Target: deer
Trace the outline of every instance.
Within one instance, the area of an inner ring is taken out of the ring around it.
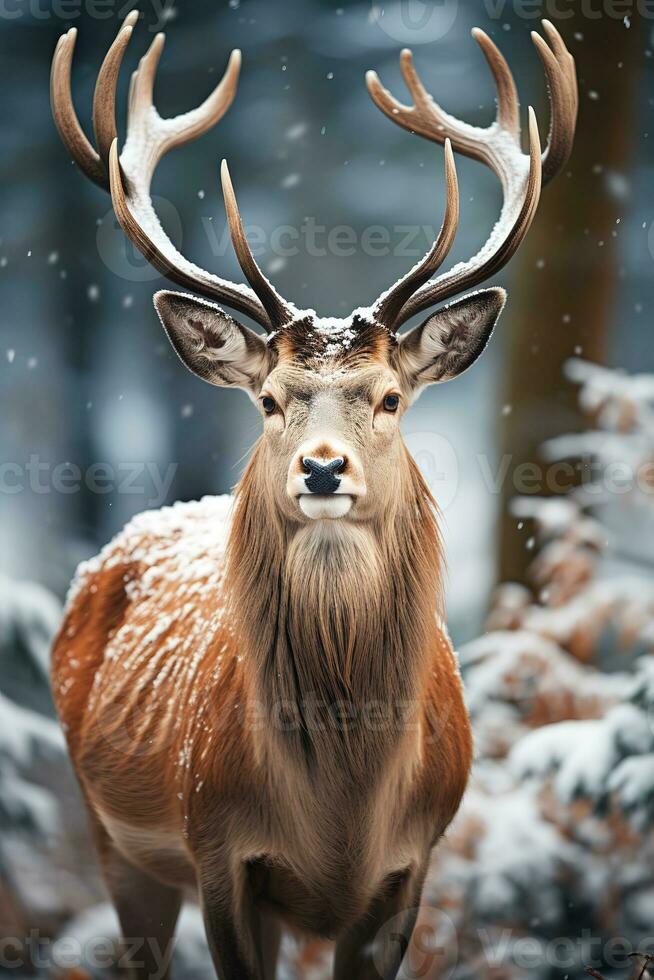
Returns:
[[[260,413],[263,430],[232,496],[210,496],[138,515],[94,558],[78,567],[52,655],[52,688],[102,869],[124,938],[147,940],[127,961],[136,980],[169,976],[170,956],[161,964],[155,949],[171,949],[181,901],[189,894],[199,901],[213,964],[221,980],[272,980],[284,933],[332,941],[334,980],[396,979],[416,921],[430,856],[459,808],[471,768],[472,740],[458,665],[443,617],[443,561],[437,504],[402,438],[399,422],[425,386],[455,379],[481,356],[506,302],[502,288],[473,289],[505,266],[526,237],[544,185],[562,171],[570,157],[578,104],[574,60],[551,22],[532,36],[546,76],[550,107],[549,136],[542,150],[534,109],[528,109],[528,150],[522,148],[517,89],[508,64],[488,34],[473,30],[497,88],[497,115],[488,127],[473,126],[448,114],[428,94],[406,49],[400,64],[413,104],[401,104],[370,71],[366,83],[374,104],[396,125],[444,148],[445,200],[442,227],[424,257],[371,305],[344,318],[322,317],[283,298],[261,270],[249,247],[226,161],[220,168],[228,227],[245,283],[226,280],[185,260],[165,232],[153,208],[150,182],[165,153],[204,134],[226,113],[236,93],[242,55],[234,50],[218,86],[199,107],[174,118],[160,118],[152,94],[165,36],[158,33],[131,79],[126,142],[119,153],[115,98],[119,71],[139,14],[126,18],[100,68],[93,100],[94,146],[84,133],[73,105],[70,84],[76,29],[61,36],[53,58],[50,95],[56,125],[66,150],[87,177],[108,193],[124,234],[159,273],[185,291],[156,291],[153,304],[174,350],[188,369],[210,385],[244,389]],[[482,162],[498,177],[503,195],[499,221],[475,256],[437,275],[453,243],[460,213],[455,151]],[[409,319],[427,310],[425,321],[399,332]],[[222,306],[253,321],[255,329],[240,322]]]

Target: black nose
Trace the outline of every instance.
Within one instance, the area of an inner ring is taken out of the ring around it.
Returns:
[[[334,493],[339,487],[341,480],[337,474],[345,467],[345,461],[341,456],[324,463],[310,457],[303,457],[302,463],[305,470],[309,475],[305,477],[305,483],[307,488],[311,493],[322,494]]]

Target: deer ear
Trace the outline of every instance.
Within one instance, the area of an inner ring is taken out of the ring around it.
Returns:
[[[154,305],[164,328],[176,352],[185,365],[200,378],[214,385],[242,387],[253,393],[269,370],[269,352],[264,338],[240,324],[216,305],[189,295],[163,290],[154,295]]]
[[[397,355],[399,368],[412,388],[417,389],[430,383],[448,381],[460,374],[472,365],[484,350],[506,301],[506,294],[503,289],[495,287],[473,293],[447,306],[433,314],[422,324],[400,337]]]

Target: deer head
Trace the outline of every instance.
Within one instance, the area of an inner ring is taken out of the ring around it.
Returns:
[[[261,271],[248,247],[226,162],[222,164],[221,177],[233,247],[248,285],[232,283],[195,266],[180,255],[160,225],[151,201],[150,184],[159,159],[169,150],[204,133],[222,117],[235,98],[241,55],[234,50],[222,81],[200,107],[172,119],[162,119],[152,103],[153,84],[165,37],[158,34],[131,80],[126,144],[119,156],[115,111],[116,86],[121,63],[139,14],[131,12],[104,60],[97,81],[92,109],[97,151],[84,136],[72,105],[70,77],[76,33],[73,28],[59,40],[52,66],[52,108],[62,140],[86,176],[110,192],[116,216],[129,239],[165,277],[204,298],[164,290],[154,296],[155,307],[175,351],[190,370],[211,384],[244,388],[259,408],[265,431],[256,456],[278,513],[303,524],[319,518],[346,518],[355,522],[389,514],[402,493],[411,466],[399,430],[400,418],[425,385],[448,381],[469,368],[484,350],[506,300],[502,288],[476,291],[429,314],[422,324],[400,335],[397,331],[408,319],[487,279],[507,263],[526,235],[536,212],[542,183],[551,180],[569,160],[578,106],[574,62],[553,24],[543,21],[547,42],[537,33],[531,34],[547,78],[551,110],[548,144],[542,153],[535,113],[529,107],[528,153],[521,150],[518,98],[510,68],[492,40],[479,29],[473,32],[496,82],[498,111],[495,121],[486,128],[475,127],[446,114],[423,88],[408,50],[401,54],[401,70],[414,102],[410,107],[397,102],[370,71],[366,80],[372,100],[393,122],[445,148],[446,212],[438,238],[423,259],[370,306],[343,318],[322,318],[283,299]],[[502,215],[482,248],[470,259],[433,278],[449,253],[457,227],[459,202],[454,150],[483,162],[495,172],[503,188]],[[223,311],[214,300],[252,318],[266,333],[256,333]]]

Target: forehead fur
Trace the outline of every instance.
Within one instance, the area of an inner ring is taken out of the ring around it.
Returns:
[[[395,337],[386,329],[374,321],[357,313],[347,319],[307,317],[294,321],[271,336],[269,340],[269,347],[276,356],[278,364],[294,365],[320,374],[338,369],[350,370],[367,365],[381,366],[389,363],[391,352],[397,345]]]

